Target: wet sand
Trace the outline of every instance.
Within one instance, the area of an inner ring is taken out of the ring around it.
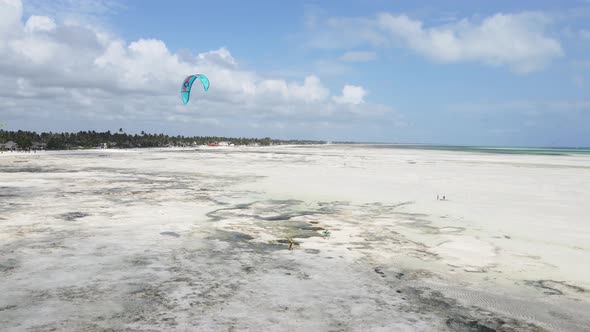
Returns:
[[[0,330],[15,331],[76,330],[185,330],[402,331],[560,331],[590,331],[590,226],[586,199],[590,196],[590,156],[536,156],[414,150],[378,149],[360,146],[292,146],[288,147],[112,150],[0,155]],[[288,251],[290,237],[294,240],[294,250]]]

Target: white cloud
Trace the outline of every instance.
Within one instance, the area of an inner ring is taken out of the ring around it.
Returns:
[[[91,24],[99,22],[103,23],[107,15],[112,14],[125,7],[123,1],[117,0],[53,0],[49,1],[45,0],[27,0],[24,4],[24,8],[25,16],[32,15],[41,15],[54,18],[61,22],[66,22],[80,25],[87,24]]]
[[[363,62],[372,61],[376,59],[376,55],[375,52],[365,51],[350,51],[345,53],[339,58],[341,61],[354,62]]]
[[[379,23],[393,38],[422,55],[441,62],[480,61],[494,65],[506,65],[521,73],[527,73],[540,69],[553,58],[564,54],[558,41],[544,34],[544,29],[550,22],[548,17],[539,13],[521,13],[519,14],[498,14],[485,18],[481,23],[474,23],[467,19],[451,24],[428,28],[424,27],[421,21],[411,19],[404,15],[379,14],[378,19]]]
[[[20,0],[0,0],[0,48],[5,40],[17,32],[20,25],[20,18],[21,18],[23,9]]]
[[[363,88],[359,86],[345,85],[342,91],[342,96],[334,96],[333,99],[336,103],[343,104],[351,104],[356,105],[360,104],[364,102],[363,98],[367,95],[367,91]]]
[[[236,68],[237,66],[237,62],[230,53],[225,47],[224,47],[217,50],[206,52],[198,55],[197,58],[201,61],[209,64],[218,65],[223,67]]]
[[[316,48],[347,49],[363,46],[378,48],[400,47],[409,49],[420,55],[437,62],[450,63],[472,61],[497,66],[506,66],[519,73],[528,73],[542,69],[552,60],[565,54],[560,43],[547,32],[552,23],[551,18],[542,13],[530,12],[520,13],[500,13],[480,19],[470,19],[466,18],[446,23],[438,23],[428,26],[423,22],[407,16],[388,13],[382,13],[370,18],[333,18],[325,20],[322,26],[311,28],[309,45]]]
[[[127,121],[127,127],[141,127],[150,122],[159,130],[172,129],[192,121],[196,125],[211,130],[213,125],[240,130],[245,122],[256,122],[266,129],[264,123],[290,123],[295,119],[309,127],[319,119],[326,122],[370,121],[372,116],[377,117],[394,110],[387,107],[364,102],[365,90],[361,87],[345,86],[342,95],[333,99],[330,92],[317,75],[310,74],[288,80],[278,77],[268,77],[254,71],[242,68],[227,48],[203,51],[197,54],[173,53],[163,41],[155,39],[140,39],[129,43],[89,26],[56,23],[52,17],[32,16],[22,24],[22,7],[19,1],[0,0],[0,116],[14,123],[34,124],[39,127],[75,125],[81,129],[91,125],[113,121]],[[181,105],[179,92],[182,79],[191,73],[204,73],[211,79],[211,89],[205,92],[197,86],[188,105]],[[197,129],[186,125],[187,130]]]
[[[24,28],[25,32],[30,33],[38,31],[51,31],[55,29],[56,25],[55,21],[51,18],[44,16],[38,16],[34,15],[30,16],[26,23]]]
[[[32,64],[36,65],[40,65],[47,62],[50,58],[54,56],[56,52],[56,45],[50,42],[48,42],[42,39],[30,38],[24,38],[26,39],[15,40],[10,43],[10,47],[15,55],[20,56],[24,61],[29,60]]]

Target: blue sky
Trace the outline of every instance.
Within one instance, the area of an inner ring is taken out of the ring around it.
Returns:
[[[590,146],[590,1],[379,1],[194,1],[174,5],[158,1],[73,0],[39,1],[0,0],[0,89],[0,121],[9,123],[8,129],[51,130],[115,130],[121,126],[129,132],[150,131],[189,135],[215,135],[367,141],[491,145]],[[182,106],[178,92],[183,76],[195,72],[204,72],[211,79],[211,91],[198,91],[187,107]]]

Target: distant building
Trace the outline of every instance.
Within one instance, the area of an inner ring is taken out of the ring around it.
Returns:
[[[18,147],[17,143],[16,143],[12,141],[9,141],[3,144],[0,144],[0,149],[4,149],[12,151],[15,151]]]
[[[34,150],[42,150],[46,149],[47,144],[46,143],[38,142],[33,142],[31,148]]]
[[[106,149],[108,148],[108,144],[106,143],[100,143],[98,147],[98,148],[102,149]]]
[[[134,146],[131,142],[127,141],[126,141],[122,143],[121,142],[121,147],[126,148],[133,148]]]

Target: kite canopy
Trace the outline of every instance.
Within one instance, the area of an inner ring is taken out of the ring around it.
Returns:
[[[194,74],[196,75],[191,75],[186,77],[183,83],[181,90],[181,94],[183,102],[186,106],[190,98],[191,89],[194,81],[197,79],[200,80],[203,85],[205,91],[209,90],[209,82],[208,78],[204,75],[200,74]]]

